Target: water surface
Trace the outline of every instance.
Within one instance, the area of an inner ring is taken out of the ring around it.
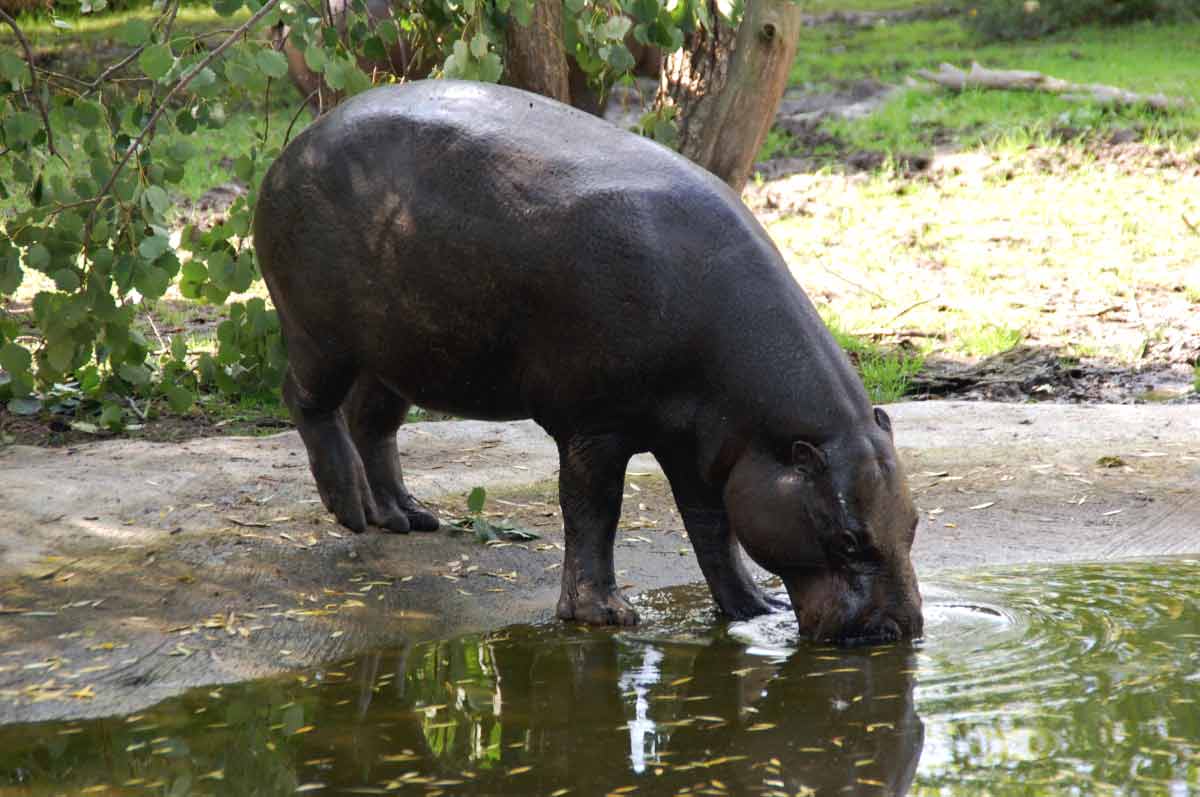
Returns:
[[[797,794],[1200,795],[1200,560],[1026,568],[941,577],[924,584],[927,638],[920,644],[843,650],[796,643],[787,615],[728,625],[716,621],[705,592],[691,587],[641,597],[643,625],[632,632],[529,625],[378,652],[330,668],[216,689],[196,690],[132,717],[0,728],[0,797],[63,794],[168,795],[408,794],[413,795]]]

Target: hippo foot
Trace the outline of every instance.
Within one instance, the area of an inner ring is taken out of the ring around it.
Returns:
[[[440,527],[440,522],[437,517],[420,506],[418,502],[410,496],[406,496],[399,500],[386,502],[370,519],[371,524],[393,533],[406,534],[411,531],[424,532],[437,531]]]
[[[722,612],[733,620],[744,620],[782,610],[790,610],[791,606],[788,600],[769,595],[755,587],[741,592],[735,596],[727,595],[718,597],[717,602]]]
[[[404,511],[409,522],[412,531],[423,532],[436,532],[440,527],[440,521],[436,516],[419,505],[417,501],[410,496],[408,501],[404,507]]]
[[[574,598],[564,593],[560,599],[557,610],[557,616],[563,620],[572,620],[592,625],[627,626],[637,625],[639,619],[637,613],[626,599],[615,591],[603,593],[589,589],[580,589]]]
[[[363,533],[369,524],[378,525],[375,519],[376,513],[373,504],[364,505],[359,491],[352,486],[346,488],[341,486],[331,490],[321,489],[318,482],[318,491],[325,507],[334,516],[338,523],[355,533]]]
[[[371,526],[372,525],[392,533],[401,534],[407,534],[413,529],[406,513],[398,510],[384,511],[386,512],[377,513],[369,518]]]

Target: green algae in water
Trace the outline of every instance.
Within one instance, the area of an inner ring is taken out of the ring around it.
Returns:
[[[342,665],[270,680],[191,692],[129,718],[0,727],[0,795],[110,794],[115,795],[469,794],[488,795],[793,794],[1200,795],[1200,561],[1175,560],[1144,563],[1031,567],[944,577],[925,583],[927,638],[922,644],[843,650],[791,643],[791,619],[780,615],[726,626],[714,621],[701,589],[668,590],[639,600],[645,623],[635,631],[591,631],[559,626],[524,626],[367,655]]]

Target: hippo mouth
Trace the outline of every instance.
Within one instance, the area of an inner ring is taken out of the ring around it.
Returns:
[[[797,620],[801,637],[825,644],[848,648],[884,645],[921,637],[923,630],[919,598],[910,607],[907,601],[900,601],[898,607],[893,596],[878,598],[869,580],[860,580],[826,572],[806,578],[784,578]]]

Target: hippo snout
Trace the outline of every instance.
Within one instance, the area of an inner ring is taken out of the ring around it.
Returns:
[[[801,636],[817,641],[848,647],[890,643],[902,640],[919,638],[923,632],[922,601],[914,579],[898,584],[897,580],[829,571],[792,574],[784,579]]]
[[[886,644],[906,639],[917,639],[923,635],[923,617],[918,603],[917,606],[896,612],[881,612],[860,626],[851,626],[844,629],[844,635],[830,640],[844,647],[851,647],[880,644]]]

